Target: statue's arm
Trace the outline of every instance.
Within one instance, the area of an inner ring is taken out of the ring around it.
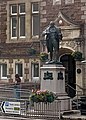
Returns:
[[[61,32],[61,28],[60,27],[58,31],[59,35],[59,39],[62,40],[62,36],[63,37]]]
[[[49,33],[49,27],[48,27],[42,32],[42,36],[48,35]]]
[[[42,36],[45,36],[46,35],[46,31],[45,29],[42,33]]]
[[[62,40],[63,36],[62,37],[62,33],[59,34],[59,39]]]

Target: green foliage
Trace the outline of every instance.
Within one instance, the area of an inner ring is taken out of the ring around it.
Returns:
[[[46,61],[48,58],[48,54],[44,52],[41,52],[40,55],[40,60],[42,61]]]
[[[72,53],[72,57],[73,56],[75,60],[83,60],[82,55],[82,53],[78,51],[76,51]]]
[[[34,104],[34,102],[38,103],[39,102],[43,102],[47,103],[47,102],[51,103],[52,102],[56,99],[56,95],[52,92],[50,92],[46,90],[43,91],[39,90],[37,91],[32,93],[31,97],[30,95],[30,99]]]

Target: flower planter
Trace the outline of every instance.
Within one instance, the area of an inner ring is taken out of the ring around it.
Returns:
[[[47,60],[48,58],[48,54],[46,53],[40,53],[40,60],[43,62]]]
[[[46,90],[44,91],[38,90],[40,91],[32,92],[34,93],[30,96],[30,100],[34,103],[34,102],[38,103],[42,102],[46,103],[50,103],[54,101],[55,100],[57,96],[53,93]]]
[[[78,51],[76,51],[72,53],[73,58],[77,61],[81,61],[85,58],[82,57],[82,53]]]

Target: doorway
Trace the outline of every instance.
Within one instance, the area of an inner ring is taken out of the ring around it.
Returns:
[[[73,89],[76,89],[76,84],[75,86],[76,80],[76,64],[74,59],[70,54],[67,54],[63,55],[60,59],[60,60],[65,68],[66,68],[65,73],[65,86],[66,84],[65,88],[66,86],[66,91],[68,95],[69,96],[73,98],[74,96],[75,98],[76,91]]]

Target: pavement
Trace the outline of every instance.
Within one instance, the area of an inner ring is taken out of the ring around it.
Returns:
[[[44,119],[39,119],[27,118],[17,117],[5,116],[0,116],[0,120],[46,120]]]
[[[62,119],[71,120],[86,120],[86,115],[67,115],[62,117],[64,118]]]
[[[86,120],[86,115],[81,115],[81,114],[80,110],[73,110],[69,113],[64,113],[62,116],[63,120],[65,119],[66,120]]]
[[[71,113],[71,114],[67,114],[62,116],[62,119],[59,120],[86,120],[86,115],[82,115],[80,113],[79,114],[76,114],[75,113],[73,114]],[[33,118],[13,117],[13,116],[0,116],[0,120],[46,120],[46,119],[33,119]],[[54,119],[50,119],[50,120],[54,120]],[[56,120],[56,119],[55,120]]]

